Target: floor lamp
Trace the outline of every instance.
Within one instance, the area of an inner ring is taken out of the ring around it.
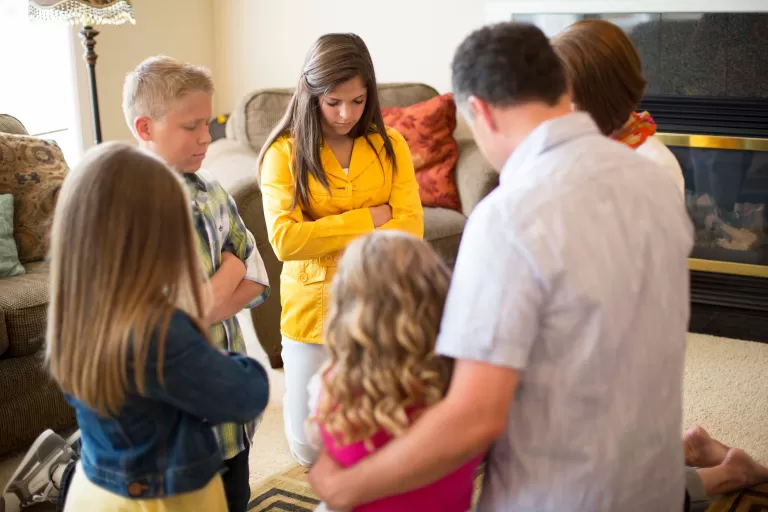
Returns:
[[[93,124],[95,143],[100,144],[102,140],[95,67],[97,58],[94,48],[96,43],[95,38],[99,33],[94,27],[98,25],[116,25],[128,22],[135,24],[132,6],[130,0],[29,0],[29,18],[33,21],[61,21],[82,25],[79,35],[85,50],[84,57],[88,66]]]

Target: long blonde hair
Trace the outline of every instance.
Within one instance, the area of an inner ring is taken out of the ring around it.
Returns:
[[[175,308],[184,309],[198,324],[204,313],[203,276],[192,225],[189,200],[180,178],[158,159],[140,150],[121,143],[105,143],[90,150],[77,168],[70,172],[63,185],[55,211],[51,239],[51,290],[47,334],[47,358],[51,374],[62,389],[102,415],[119,413],[129,389],[145,390],[145,367],[153,335],[157,334],[158,376],[161,383],[166,331]],[[129,376],[128,366],[133,361],[134,374]]]
[[[325,341],[329,356],[328,368],[323,377],[323,391],[315,421],[321,425],[343,445],[364,440],[369,447],[371,435],[382,429],[394,436],[401,436],[410,424],[408,409],[431,406],[444,396],[450,377],[451,365],[449,361],[435,354],[434,348],[450,280],[450,270],[427,243],[410,235],[395,231],[378,231],[373,234],[356,240],[347,247],[331,286],[331,303],[325,331]]]

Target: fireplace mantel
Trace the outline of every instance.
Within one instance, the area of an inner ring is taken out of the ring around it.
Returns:
[[[486,22],[509,21],[512,14],[518,13],[522,14],[569,13],[625,13],[648,12],[664,13],[705,12],[768,12],[768,0],[731,0],[727,1],[719,0],[486,0]]]

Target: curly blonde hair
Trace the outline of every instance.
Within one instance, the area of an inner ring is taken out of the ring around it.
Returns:
[[[331,286],[331,303],[325,331],[325,342],[329,355],[328,370],[323,373],[323,391],[316,416],[312,420],[320,425],[342,445],[362,441],[371,449],[371,436],[382,429],[394,437],[402,435],[410,424],[409,409],[432,406],[444,396],[451,374],[451,361],[435,354],[434,349],[450,280],[450,270],[426,242],[404,233],[393,231],[378,231],[373,234],[356,240],[347,247]]]

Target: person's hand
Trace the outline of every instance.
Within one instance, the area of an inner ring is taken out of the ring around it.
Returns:
[[[227,251],[222,251],[221,256],[221,263],[219,271],[226,268],[226,271],[231,273],[230,275],[238,277],[237,281],[244,279],[247,271],[245,264],[239,257],[232,253]]]
[[[381,226],[392,219],[392,207],[388,204],[383,204],[373,207],[369,208],[373,221],[374,227],[377,228]]]
[[[223,266],[229,262],[238,261],[242,266],[245,272],[245,265],[242,260],[232,253],[227,251],[222,251],[221,256],[221,266]]]
[[[355,490],[344,484],[344,476],[345,470],[326,453],[322,450],[308,474],[308,480],[317,495],[326,505],[328,509],[341,511],[350,509],[357,504],[352,502],[350,496],[343,495]]]
[[[207,313],[204,322],[208,325],[221,321],[221,314],[219,310],[229,301],[238,285],[244,278],[246,274],[246,268],[244,263],[235,255],[226,251],[222,251],[221,256],[221,265],[211,278],[208,284],[210,291],[210,297],[205,309]]]

